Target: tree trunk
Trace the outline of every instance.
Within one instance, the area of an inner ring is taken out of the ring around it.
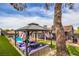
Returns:
[[[54,23],[55,29],[56,39],[56,43],[57,51],[56,55],[59,56],[64,56],[68,55],[66,48],[66,41],[64,40],[66,40],[64,31],[61,21],[62,14],[61,9],[62,4],[60,3],[56,3],[55,8]]]

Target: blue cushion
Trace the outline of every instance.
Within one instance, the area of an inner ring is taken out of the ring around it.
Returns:
[[[16,42],[21,43],[23,42],[23,39],[19,37],[17,37],[16,40]]]

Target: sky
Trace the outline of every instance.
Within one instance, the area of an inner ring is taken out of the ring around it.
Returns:
[[[0,3],[0,28],[6,29],[10,28],[8,29],[17,29],[21,27],[25,26],[30,23],[37,23],[42,26],[44,25],[51,26],[53,25],[54,16],[54,12],[55,10],[54,11],[55,4],[52,4],[49,8],[49,10],[46,10],[45,8],[45,4],[43,3],[27,3],[22,5],[27,5],[27,8],[22,11],[19,11],[15,9],[8,3]],[[63,4],[62,7],[62,22],[63,26],[71,25],[75,26],[73,27],[75,28],[79,27],[79,4],[74,4],[74,8],[72,10],[68,8],[70,6],[65,6],[65,4]]]

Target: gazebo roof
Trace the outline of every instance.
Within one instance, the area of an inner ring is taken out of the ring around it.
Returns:
[[[17,31],[21,30],[21,31],[25,30],[32,31],[47,31],[48,29],[43,27],[38,24],[34,23],[32,23],[28,24],[28,25],[21,28],[17,29]]]

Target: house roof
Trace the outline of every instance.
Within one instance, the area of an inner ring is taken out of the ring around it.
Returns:
[[[71,25],[67,26],[64,26],[64,31],[69,32],[73,30],[73,26]]]
[[[66,25],[68,26],[63,26],[65,32],[70,32],[74,30],[72,25]],[[54,34],[55,30],[54,26],[52,26],[52,27],[52,31]]]
[[[43,27],[38,24],[34,23],[32,23],[28,24],[28,25],[18,29],[17,28],[17,32],[19,30],[25,30],[32,31],[30,30],[35,31],[44,31],[49,30],[47,28]]]

